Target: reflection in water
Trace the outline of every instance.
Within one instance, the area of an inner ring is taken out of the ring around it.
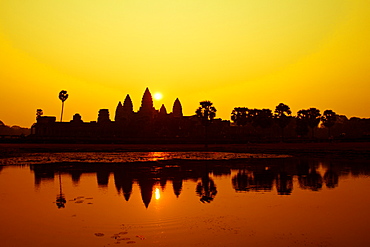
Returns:
[[[149,204],[151,201],[152,196],[153,188],[155,184],[155,180],[154,178],[149,175],[151,174],[146,174],[143,176],[140,176],[138,180],[138,184],[140,188],[142,200],[146,208],[148,208]],[[146,177],[145,175],[147,175]]]
[[[201,182],[198,183],[196,187],[196,192],[199,197],[200,197],[200,201],[203,203],[205,202],[210,203],[215,197],[217,193],[217,190],[213,180],[207,175],[203,176],[202,175]]]
[[[44,166],[46,167],[43,167],[38,171],[34,173],[35,178],[34,183],[35,181],[35,186],[38,187],[41,185],[41,182],[46,181],[52,181],[54,180],[55,172],[56,172],[54,168],[50,167],[51,168]]]
[[[324,180],[327,188],[334,188],[338,186],[338,182],[339,178],[337,173],[334,170],[331,163],[330,164],[324,175]]]
[[[324,182],[327,188],[337,188],[340,175],[344,176],[348,174],[348,167],[344,164],[322,163],[312,160],[294,160],[268,159],[270,160],[246,161],[241,160],[227,161],[186,161],[182,160],[174,161],[138,162],[121,164],[78,163],[38,165],[31,166],[35,177],[35,186],[39,187],[42,180],[54,180],[55,174],[61,172],[70,174],[74,184],[78,185],[82,173],[95,173],[99,187],[108,187],[110,174],[113,174],[114,182],[118,194],[122,194],[126,201],[130,199],[133,188],[133,184],[137,183],[140,189],[141,197],[145,207],[148,207],[152,199],[154,188],[159,187],[164,191],[169,180],[172,184],[173,192],[177,198],[181,195],[183,182],[188,180],[197,181],[195,191],[201,202],[211,203],[217,194],[216,185],[210,175],[216,176],[230,176],[233,170],[237,172],[231,176],[231,182],[233,189],[237,192],[271,192],[275,186],[278,195],[291,195],[293,191],[293,181],[296,176],[300,189],[315,191],[321,190]],[[65,200],[61,190],[58,202],[58,207],[64,207],[63,201]],[[362,171],[355,167],[357,173],[369,173],[368,168]],[[159,189],[156,189],[156,199],[159,194]]]
[[[266,159],[250,159],[248,160],[217,160],[201,161],[179,160],[121,163],[104,163],[64,162],[49,164],[38,164],[27,167],[6,166],[0,175],[1,193],[0,216],[3,222],[0,235],[6,241],[4,246],[31,246],[33,242],[40,246],[51,246],[54,240],[66,246],[104,246],[129,243],[146,246],[186,246],[198,245],[227,246],[369,246],[370,242],[364,237],[369,230],[370,213],[368,213],[369,202],[366,197],[370,183],[370,166],[365,162],[334,160]],[[19,229],[24,229],[25,236],[19,237]],[[67,204],[64,193],[70,197]],[[60,239],[55,239],[56,233],[60,234]],[[353,179],[353,174],[361,178]],[[55,193],[59,192],[55,202]]]
[[[152,161],[163,160],[169,157],[170,155],[170,153],[168,152],[151,152],[149,153],[148,154],[148,161]]]
[[[293,176],[284,171],[280,172],[279,172],[276,177],[276,187],[279,195],[289,195],[292,193],[293,189]]]
[[[96,172],[97,178],[97,182],[100,188],[101,187],[107,187],[108,185],[109,178],[110,172],[105,169],[100,169]]]
[[[78,170],[72,170],[74,171],[70,171],[70,176],[71,174],[72,180],[74,185],[78,185],[79,182],[82,174],[82,172]]]
[[[316,166],[310,167],[308,163],[309,162],[304,161],[300,163],[298,168],[299,172],[298,177],[299,184],[302,189],[309,189],[313,191],[317,191],[321,189],[322,187],[322,176],[316,171],[317,167]]]
[[[114,180],[117,191],[119,194],[123,193],[123,195],[126,201],[128,201],[130,198],[132,191],[133,177],[130,173],[130,170],[126,170],[120,169],[122,170],[118,170],[114,171]]]
[[[64,208],[65,206],[66,200],[64,195],[62,191],[62,183],[61,174],[62,173],[58,172],[59,182],[59,189],[60,189],[58,197],[57,195],[56,204],[59,209],[60,208]]]
[[[155,192],[155,199],[157,200],[161,199],[159,198],[161,197],[159,188],[156,188],[154,194]]]

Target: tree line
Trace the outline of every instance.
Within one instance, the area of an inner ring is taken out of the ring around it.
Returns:
[[[271,109],[253,109],[245,107],[235,107],[231,113],[231,121],[237,126],[242,127],[248,125],[248,124],[255,128],[259,127],[266,130],[276,123],[278,125],[281,131],[281,138],[284,139],[284,131],[294,118],[295,120],[295,130],[298,136],[307,136],[311,129],[311,137],[314,138],[315,134],[314,130],[318,127],[321,121],[323,127],[328,128],[328,137],[331,138],[331,129],[336,123],[338,116],[333,110],[325,110],[322,115],[319,109],[315,108],[303,109],[298,111],[296,116],[293,116],[290,107],[283,103],[278,104],[273,112]],[[211,124],[216,115],[216,109],[210,101],[202,101],[199,108],[196,111],[196,116],[200,118],[202,123],[205,127],[207,136],[207,126]]]

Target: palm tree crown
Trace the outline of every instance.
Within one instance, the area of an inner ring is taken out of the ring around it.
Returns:
[[[201,105],[196,111],[196,115],[202,120],[202,124],[206,126],[208,125],[212,122],[216,115],[216,108],[212,106],[213,104],[212,102],[208,101],[203,101],[199,103]]]
[[[335,123],[337,119],[337,115],[334,111],[330,110],[325,110],[322,116],[321,115],[321,120],[323,125],[328,128],[332,127]]]
[[[231,120],[239,126],[243,126],[247,124],[248,120],[248,108],[244,107],[235,107],[231,114]]]
[[[67,91],[63,90],[62,91],[61,90],[59,94],[59,98],[63,103],[66,99],[67,101],[68,96]]]

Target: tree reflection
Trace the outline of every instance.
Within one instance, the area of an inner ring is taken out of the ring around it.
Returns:
[[[232,185],[235,190],[235,191],[240,192],[246,191],[250,191],[250,182],[252,174],[247,171],[244,169],[242,170],[240,170],[232,179]]]
[[[326,172],[325,171],[324,178],[325,184],[327,188],[334,188],[338,186],[338,179],[339,181],[338,174],[332,169],[331,164],[329,168]]]
[[[206,202],[209,203],[214,199],[217,193],[217,189],[215,184],[213,180],[209,177],[208,172],[207,175],[202,176],[201,180],[202,181],[198,183],[196,187],[196,192],[199,197],[201,202],[204,203]]]
[[[56,204],[58,208],[58,209],[63,208],[65,208],[66,200],[64,194],[62,192],[62,185],[61,174],[60,171],[58,175],[59,177],[59,187],[60,191],[59,192],[59,196],[58,194],[56,200]]]
[[[163,191],[171,188],[177,198],[181,195],[184,183],[190,182],[194,183],[196,195],[202,203],[209,203],[213,201],[218,192],[214,180],[234,174],[231,180],[232,188],[237,192],[263,192],[272,191],[275,186],[278,195],[292,195],[293,185],[298,184],[300,188],[315,191],[321,190],[324,182],[327,188],[334,188],[338,187],[339,178],[348,174],[369,175],[370,167],[362,162],[352,162],[350,168],[346,161],[333,161],[332,165],[312,159],[303,159],[271,160],[255,159],[246,161],[184,161],[139,162],[123,165],[102,163],[85,165],[77,164],[66,164],[31,165],[34,175],[36,189],[40,186],[42,182],[51,182],[59,177],[59,192],[55,201],[58,208],[64,208],[66,203],[62,188],[62,181],[61,174],[69,174],[72,178],[73,185],[77,186],[83,173],[92,173],[96,175],[99,187],[108,185],[110,174],[113,173],[115,186],[119,195],[123,194],[125,200],[129,202],[134,186],[139,186],[142,200],[146,208],[150,204],[155,186],[161,187]],[[318,170],[318,166],[323,168],[322,177]],[[172,187],[166,187],[168,181]]]
[[[321,189],[322,187],[323,180],[321,175],[317,172],[316,167],[312,167],[312,168],[306,170],[306,172],[298,176],[298,180],[299,184],[302,189],[309,189],[313,191],[317,191]],[[308,168],[308,166],[304,166],[307,168]]]
[[[276,185],[277,191],[279,195],[289,195],[292,193],[293,187],[293,177],[287,173],[285,172],[279,172],[276,178]]]

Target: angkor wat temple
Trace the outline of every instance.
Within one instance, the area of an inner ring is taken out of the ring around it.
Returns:
[[[39,140],[56,140],[60,141],[64,140],[87,141],[115,141],[125,143],[186,143],[203,142],[204,136],[204,128],[196,115],[190,116],[183,116],[182,107],[179,99],[176,99],[173,105],[172,112],[169,114],[163,104],[159,110],[154,109],[152,95],[147,87],[141,100],[141,105],[138,111],[134,113],[132,99],[127,95],[123,103],[119,102],[115,112],[114,122],[110,118],[110,114],[108,109],[100,109],[98,114],[97,121],[83,122],[82,117],[77,112],[70,122],[58,122],[54,116],[39,116],[36,123],[32,127],[32,138]],[[213,138],[222,139],[226,132],[230,127],[230,122],[219,119],[214,119],[213,124],[210,126],[209,131]]]
[[[205,143],[206,138],[209,144],[216,143],[274,142],[283,141],[326,140],[331,139],[342,140],[369,140],[370,132],[370,119],[364,119],[354,118],[348,119],[344,116],[338,116],[334,126],[330,128],[331,138],[327,128],[317,126],[311,129],[311,135],[308,135],[309,127],[305,125],[307,132],[302,134],[299,122],[296,117],[290,117],[292,121],[289,121],[283,132],[279,123],[270,110],[270,119],[259,115],[246,119],[246,124],[241,126],[236,123],[231,124],[229,120],[213,119],[212,123],[205,128],[197,115],[184,116],[179,98],[175,100],[172,108],[172,112],[168,113],[164,105],[158,110],[154,108],[151,94],[148,88],[144,92],[139,110],[134,113],[132,100],[128,94],[123,102],[118,102],[113,122],[110,118],[109,109],[99,109],[97,121],[83,122],[81,115],[76,113],[70,122],[58,122],[54,116],[38,116],[37,121],[31,128],[31,135],[26,138],[31,141],[54,142],[78,142],[87,143],[91,142],[102,143]]]

